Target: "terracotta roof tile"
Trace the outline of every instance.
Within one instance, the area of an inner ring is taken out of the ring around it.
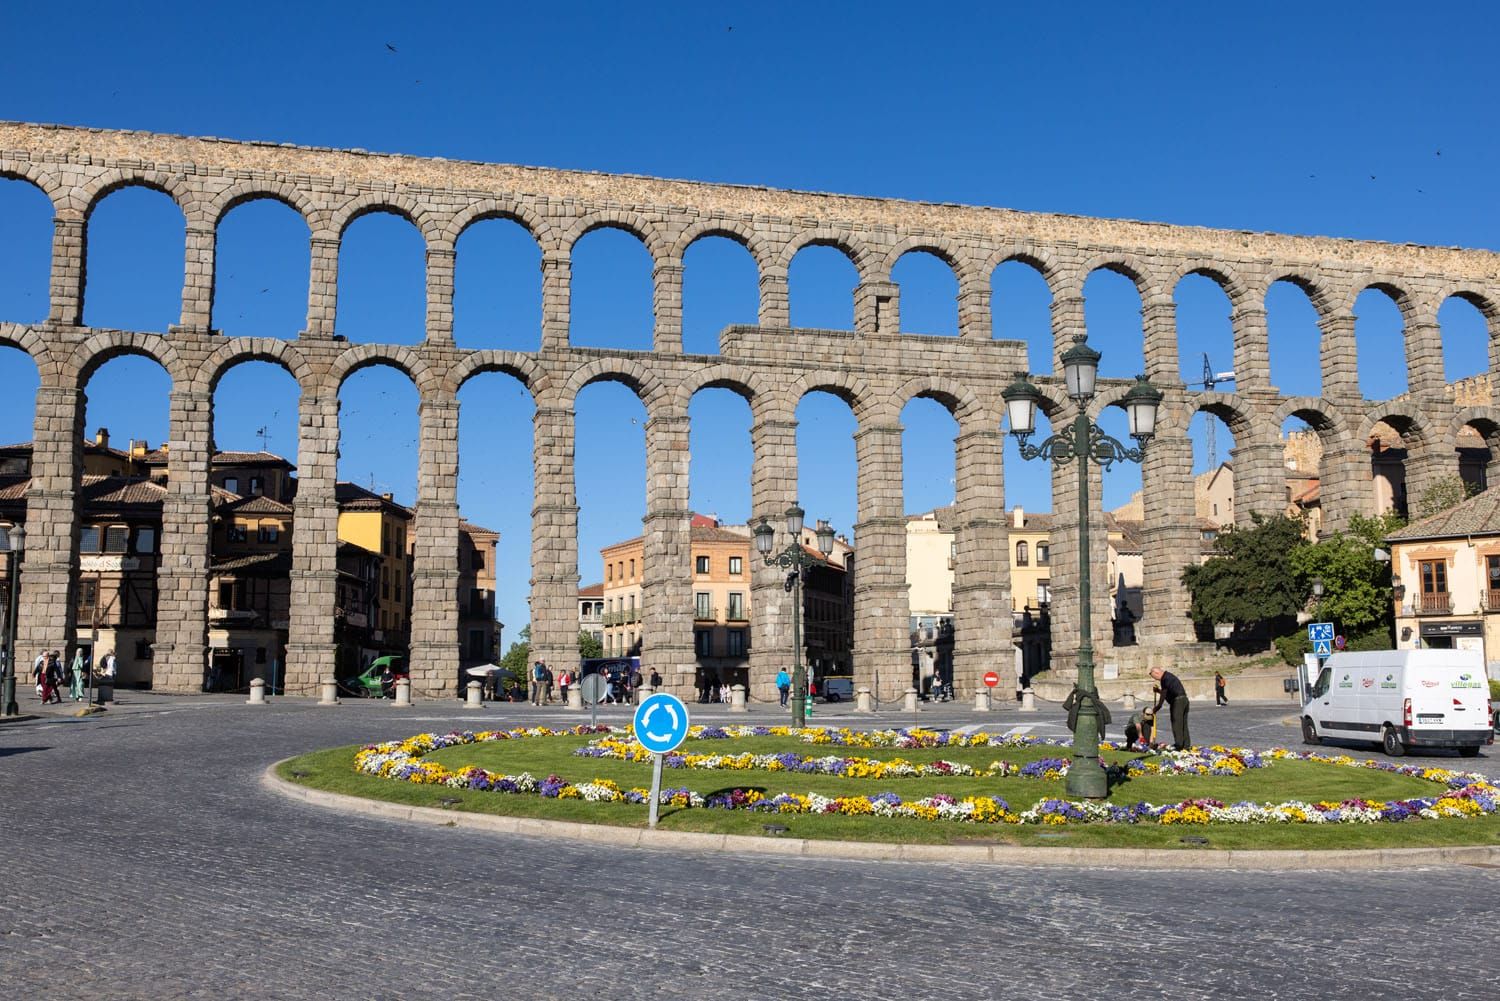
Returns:
[[[1389,541],[1404,541],[1500,534],[1500,489],[1487,489],[1442,512],[1417,521],[1386,536]]]

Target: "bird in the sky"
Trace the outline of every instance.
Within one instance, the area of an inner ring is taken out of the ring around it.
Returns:
[[[1370,176],[1370,180],[1376,180],[1376,175],[1371,174],[1373,175],[1368,175]]]
[[[1442,151],[1439,149],[1435,151],[1435,156],[1440,157],[1442,156]]]
[[[385,47],[389,52],[394,53],[398,51],[395,46],[389,43],[385,43]]]

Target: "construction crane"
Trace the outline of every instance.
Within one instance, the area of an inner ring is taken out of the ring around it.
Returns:
[[[1229,371],[1215,373],[1212,366],[1208,354],[1203,353],[1203,377],[1201,382],[1192,385],[1201,385],[1204,391],[1211,391],[1218,383],[1235,382],[1235,372]],[[1209,469],[1215,468],[1218,464],[1217,459],[1215,420],[1211,414],[1207,419],[1206,432],[1206,440],[1210,458]]]

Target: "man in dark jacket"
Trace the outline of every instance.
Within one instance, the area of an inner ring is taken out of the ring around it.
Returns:
[[[1191,745],[1188,727],[1189,700],[1180,679],[1174,674],[1158,667],[1151,669],[1150,675],[1160,686],[1160,695],[1152,712],[1157,714],[1164,703],[1169,707],[1174,746],[1175,750],[1187,750]]]

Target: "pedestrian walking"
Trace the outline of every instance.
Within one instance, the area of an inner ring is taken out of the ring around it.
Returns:
[[[75,652],[75,657],[72,663],[70,673],[70,693],[74,702],[83,701],[84,695],[87,666],[84,657],[83,648],[79,647]]]
[[[1152,711],[1154,716],[1165,703],[1169,708],[1174,748],[1179,751],[1189,749],[1191,745],[1188,726],[1189,699],[1179,678],[1174,674],[1158,667],[1151,669],[1150,676],[1157,681],[1162,690]]]
[[[566,705],[568,700],[569,690],[573,681],[571,672],[566,668],[557,678],[561,700]]]
[[[538,661],[533,664],[530,678],[531,684],[530,700],[533,705],[540,706],[545,687],[547,670],[544,662]]]
[[[662,689],[663,680],[657,669],[653,668],[650,677],[650,684],[654,692]]]
[[[554,695],[555,679],[553,673],[550,668],[546,668],[544,677],[545,689],[545,698],[546,704],[552,704],[554,700]]]
[[[60,688],[63,676],[63,668],[60,651],[52,650],[47,659],[44,675],[44,683],[43,702],[55,702],[59,704],[62,702]]]
[[[637,700],[637,693],[643,683],[643,678],[641,673],[638,668],[632,667],[629,671],[627,683],[627,702],[630,704],[635,704]]]
[[[1214,680],[1215,690],[1216,706],[1223,706],[1228,704],[1226,693],[1226,682],[1224,677],[1221,672],[1216,671]]]
[[[44,698],[45,685],[44,683],[46,666],[48,656],[47,651],[43,650],[36,658],[33,663],[32,674],[33,681],[38,698]]]
[[[778,671],[775,680],[775,684],[779,694],[779,704],[782,709],[788,708],[791,682],[790,676],[784,667]]]

